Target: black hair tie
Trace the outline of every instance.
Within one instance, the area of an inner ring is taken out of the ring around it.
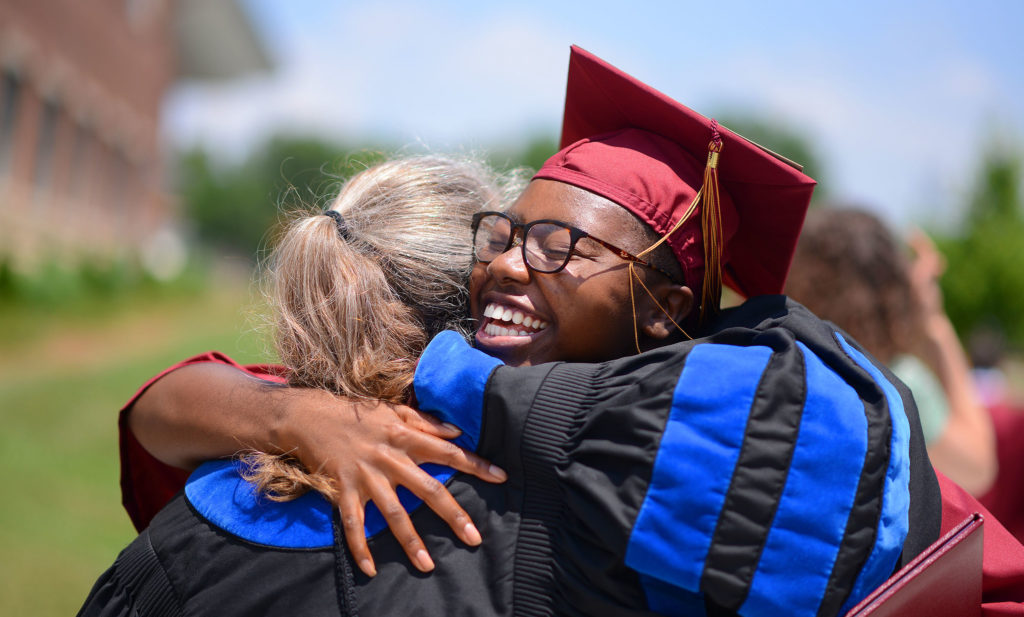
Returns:
[[[341,238],[346,241],[351,240],[349,227],[343,216],[338,212],[332,209],[328,209],[323,212],[323,214],[331,218],[335,221],[339,236]]]

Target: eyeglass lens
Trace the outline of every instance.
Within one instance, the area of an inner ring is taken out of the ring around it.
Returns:
[[[571,232],[568,228],[552,223],[534,223],[525,225],[524,252],[527,266],[538,272],[552,272],[562,268],[569,258],[572,246]],[[483,262],[493,261],[510,247],[513,225],[503,217],[495,215],[488,215],[480,219],[474,240],[475,244],[474,248],[477,259]]]

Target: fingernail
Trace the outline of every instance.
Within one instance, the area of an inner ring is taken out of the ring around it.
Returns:
[[[359,565],[361,570],[369,576],[372,577],[377,574],[376,570],[372,562],[368,559],[364,558],[359,561]]]
[[[452,424],[447,422],[443,422],[442,425],[444,428],[450,431],[461,432],[461,429],[460,429],[456,426]]]
[[[482,539],[480,533],[472,523],[467,523],[464,528],[464,534],[469,545],[476,546],[482,543]]]
[[[491,464],[488,470],[491,475],[497,478],[502,482],[507,480],[507,475],[505,471],[499,467],[495,465]]]
[[[421,570],[426,572],[434,569],[434,564],[428,553],[424,550],[420,549],[415,556]]]

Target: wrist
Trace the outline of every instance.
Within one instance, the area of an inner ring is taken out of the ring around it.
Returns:
[[[948,318],[945,314],[940,313],[938,314],[926,314],[920,315],[914,323],[914,328],[919,346],[931,346],[939,342],[943,342],[949,337],[950,333],[956,333]]]
[[[297,417],[301,412],[304,406],[298,404],[297,392],[303,390],[284,386],[270,386],[271,390],[268,394],[270,402],[266,419],[266,427],[265,442],[259,445],[258,449],[274,454],[293,452],[299,448],[299,442],[302,434],[296,429]]]

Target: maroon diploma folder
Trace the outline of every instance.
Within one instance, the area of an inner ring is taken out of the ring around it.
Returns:
[[[919,555],[847,613],[846,617],[976,617],[981,616],[983,532],[984,517],[975,512]]]

